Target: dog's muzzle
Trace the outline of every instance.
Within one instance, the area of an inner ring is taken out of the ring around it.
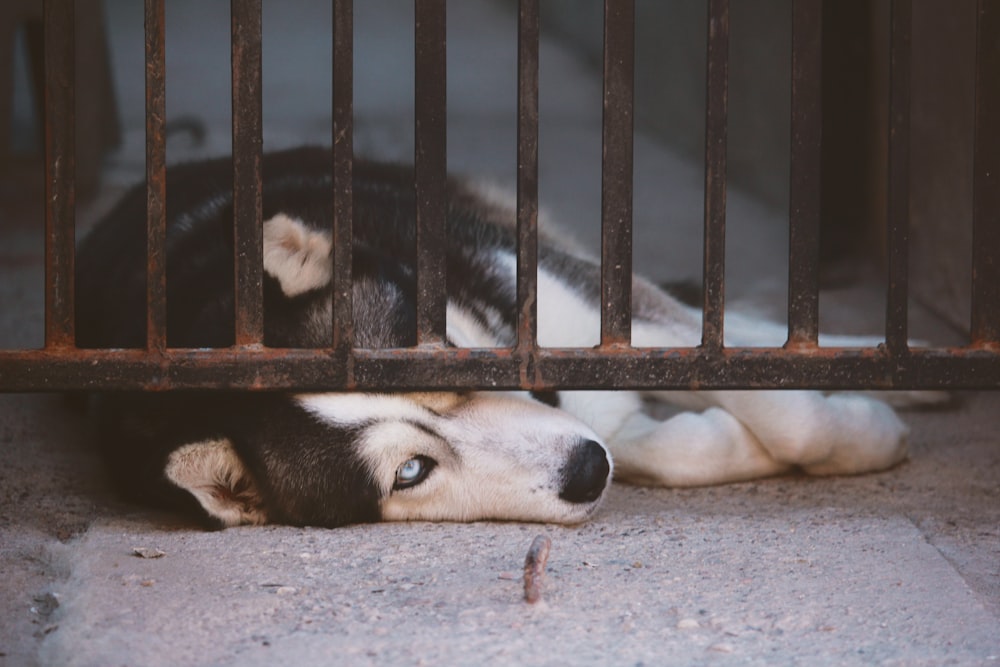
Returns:
[[[610,470],[610,464],[605,449],[598,443],[592,440],[585,440],[575,447],[561,473],[562,487],[558,498],[573,503],[590,503],[600,498],[606,487]]]

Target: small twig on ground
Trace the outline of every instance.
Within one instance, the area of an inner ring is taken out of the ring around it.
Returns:
[[[532,604],[538,602],[541,598],[541,586],[544,578],[545,568],[548,558],[552,540],[546,536],[540,535],[535,537],[527,553],[524,566],[524,595],[525,601]]]

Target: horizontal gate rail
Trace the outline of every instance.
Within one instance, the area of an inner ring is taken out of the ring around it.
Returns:
[[[820,128],[821,0],[793,0],[793,15],[788,342],[781,348],[733,348],[724,346],[724,319],[729,0],[708,0],[707,33],[703,332],[698,347],[657,349],[631,347],[632,162],[635,28],[635,0],[605,1],[602,197],[601,345],[592,349],[550,349],[537,346],[539,0],[520,0],[518,17],[517,278],[517,340],[513,348],[468,349],[447,347],[445,321],[446,28],[444,0],[415,0],[415,140],[418,292],[417,346],[404,349],[354,349],[351,275],[353,138],[353,6],[351,0],[333,0],[332,229],[334,248],[332,338],[326,349],[276,349],[263,347],[261,212],[261,0],[232,0],[232,38],[236,345],[220,349],[175,349],[166,347],[165,231],[166,227],[164,0],[146,0],[147,342],[143,349],[95,350],[74,348],[74,95],[72,0],[45,0],[46,74],[45,143],[45,346],[35,350],[0,350],[0,391],[235,389],[267,390],[614,389],[872,388],[941,389],[1000,388],[1000,86],[1000,1],[977,0],[971,334],[967,347],[911,348],[907,342],[911,0],[892,0],[887,226],[889,253],[885,344],[874,348],[850,349],[818,347],[818,275]]]
[[[82,350],[69,354],[49,350],[9,351],[0,356],[0,366],[4,371],[4,386],[23,391],[111,389],[245,388],[249,389],[348,390],[416,390],[484,388],[493,389],[677,389],[799,388],[836,389],[968,389],[1000,386],[1000,358],[994,350],[979,348],[913,350],[899,358],[886,353],[883,348],[852,350],[822,348],[803,353],[771,348],[727,348],[720,353],[694,348],[640,349],[540,349],[534,352],[532,369],[526,369],[521,356],[513,349],[448,348],[355,350],[351,382],[330,349],[219,349],[171,349],[160,355],[150,355],[144,350]]]

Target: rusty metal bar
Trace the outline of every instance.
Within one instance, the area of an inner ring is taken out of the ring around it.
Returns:
[[[352,195],[352,6],[350,0],[334,0],[334,236],[337,244],[336,301],[334,349],[281,350],[257,348],[262,330],[260,283],[260,0],[233,0],[234,198],[239,294],[248,312],[240,315],[238,347],[218,350],[163,349],[166,335],[154,312],[163,301],[162,267],[150,266],[148,292],[151,308],[147,350],[78,350],[73,347],[73,228],[74,182],[72,0],[44,1],[46,53],[46,347],[40,350],[0,350],[0,391],[216,388],[308,390],[329,389],[395,390],[491,388],[506,389],[686,389],[799,388],[1000,389],[997,252],[1000,239],[998,86],[993,85],[1000,69],[1000,17],[994,1],[978,0],[974,227],[973,344],[963,348],[910,350],[906,345],[908,187],[910,0],[892,1],[889,210],[889,291],[885,348],[857,350],[789,346],[785,349],[724,348],[723,335],[728,0],[710,0],[706,135],[706,253],[703,346],[695,349],[632,349],[628,345],[606,344],[598,349],[537,349],[534,305],[527,305],[535,290],[537,202],[537,0],[521,0],[519,61],[518,252],[518,293],[525,311],[518,316],[518,346],[513,349],[456,349],[433,345],[444,338],[444,289],[445,85],[443,0],[418,0],[417,57],[417,206],[423,234],[418,262],[431,265],[421,282],[423,348],[351,351],[350,258]],[[631,162],[631,87],[619,80],[632,78],[621,57],[631,59],[632,43],[616,26],[621,12],[634,13],[632,1],[606,9],[610,56],[606,86],[622,84],[629,99],[605,121],[605,177],[616,175],[616,183],[605,186],[604,220],[630,219],[631,179],[615,169]],[[162,0],[147,0],[147,208],[151,265],[164,248]],[[793,83],[793,166],[793,171],[813,171],[819,119],[809,110],[818,93],[810,87],[819,66],[819,45],[807,43],[818,14],[818,0],[796,0]],[[792,176],[792,265],[805,267],[790,280],[789,341],[810,340],[816,316],[811,294],[815,267],[807,267],[817,199],[811,177]],[[616,316],[606,332],[602,317],[602,342],[627,343],[628,331]],[[618,248],[603,255],[614,263],[625,258]],[[606,237],[615,241],[621,220],[616,220]],[[617,141],[628,120],[627,147]],[[793,305],[795,294],[805,294],[806,305]],[[342,359],[352,360],[353,369],[345,373]]]
[[[417,236],[417,340],[419,345],[443,345],[446,339],[446,276],[445,259],[446,237],[446,101],[447,79],[446,56],[446,0],[415,0],[415,181]]]
[[[418,348],[355,351],[355,380],[349,386],[327,350],[298,350],[235,348],[209,350],[168,349],[161,355],[151,355],[144,350],[28,350],[0,352],[0,391],[50,391],[116,389],[144,390],[232,388],[258,390],[330,390],[409,391],[487,386],[496,389],[736,389],[750,388],[881,389],[1000,389],[1000,355],[984,348],[916,349],[901,358],[881,349],[824,349],[799,352],[772,348],[728,348],[714,353],[700,348],[648,349],[610,348],[589,349],[539,349],[533,377],[523,377],[519,355],[514,349]]]
[[[146,149],[147,273],[147,349],[152,350],[163,350],[166,346],[166,253],[165,249],[166,227],[165,90],[164,0],[145,0],[145,87]]]
[[[729,10],[729,0],[709,0],[708,9],[707,63],[706,82],[707,89],[706,106],[704,240],[703,315],[702,348],[711,351],[720,351],[724,344],[725,249],[728,90]]]
[[[887,215],[888,283],[886,314],[886,346],[893,355],[907,354],[908,309],[909,169],[911,65],[911,0],[891,0],[890,65],[888,210]]]
[[[788,314],[788,346],[817,345],[819,328],[818,269],[819,262],[822,78],[822,0],[794,0],[792,12],[791,126]]]
[[[260,345],[263,338],[262,206],[261,195],[262,169],[261,24],[261,0],[231,0],[232,60],[232,120],[235,287],[234,298],[236,346]]]
[[[45,0],[43,7],[44,22],[45,122],[45,348],[69,348],[75,344],[74,309],[75,185],[75,21],[73,0]]]
[[[538,129],[539,109],[538,105],[539,9],[539,0],[519,0],[518,38],[517,206],[517,293],[518,313],[516,347],[529,357],[524,373],[530,374],[530,353],[537,345],[538,196]]]
[[[333,7],[333,80],[332,121],[333,143],[332,153],[333,193],[333,339],[332,344],[337,362],[350,382],[354,335],[352,278],[353,208],[353,0],[335,0]]]
[[[973,270],[971,340],[976,345],[1000,345],[1000,84],[1000,5],[994,0],[979,0],[977,7],[977,40],[974,163],[973,238]]]
[[[947,350],[921,350],[901,361],[877,350],[850,350],[826,349],[824,354],[794,354],[782,349],[730,348],[718,355],[695,349],[638,350],[631,348],[575,349],[539,349],[535,375],[524,382],[515,351],[503,349],[450,349],[440,350],[361,350],[356,361],[357,388],[382,390],[461,389],[476,385],[500,389],[550,390],[555,389],[613,389],[764,388],[798,388],[843,389],[861,386],[876,389],[901,388],[958,388],[985,387],[1000,388],[1000,355],[963,348]]]
[[[633,151],[634,47],[635,22],[634,0],[604,0],[603,112],[601,295],[601,346],[629,345],[631,341]]]

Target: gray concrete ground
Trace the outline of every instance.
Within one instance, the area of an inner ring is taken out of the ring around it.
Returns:
[[[506,523],[373,525],[331,530],[272,527],[203,532],[177,519],[121,504],[108,490],[99,463],[86,445],[84,417],[59,396],[0,395],[0,665],[515,664],[798,664],[987,665],[1000,663],[1000,405],[996,393],[969,393],[945,410],[905,415],[912,429],[910,461],[881,475],[824,479],[792,475],[750,483],[684,491],[615,486],[603,512],[577,528]],[[514,18],[484,0],[450,3],[449,160],[452,168],[508,184],[513,180]],[[557,43],[542,44],[542,203],[586,242],[594,243],[599,209],[600,99],[596,76]],[[328,9],[304,3],[265,6],[265,121],[268,146],[324,140],[327,126]],[[406,159],[412,149],[410,2],[371,0],[358,4],[357,145],[369,155]],[[637,265],[658,280],[699,275],[702,172],[641,135],[636,150]],[[171,2],[168,18],[168,103],[171,114],[194,113],[208,125],[207,147],[193,147],[183,137],[171,139],[171,160],[227,150],[226,3]],[[37,209],[5,209],[0,256],[0,344],[8,348],[41,342],[41,236]],[[784,267],[781,214],[731,192],[730,295],[769,312],[781,312]],[[142,170],[140,4],[116,0],[108,3],[126,144],[109,162],[104,193],[79,212],[83,230]],[[876,287],[863,283],[823,295],[824,324],[844,330],[878,330],[880,305]],[[541,604],[522,601],[520,573],[527,548],[536,533],[551,536],[552,547]],[[948,331],[915,306],[913,330],[936,342],[951,342]],[[200,21],[183,18],[200,5]]]

